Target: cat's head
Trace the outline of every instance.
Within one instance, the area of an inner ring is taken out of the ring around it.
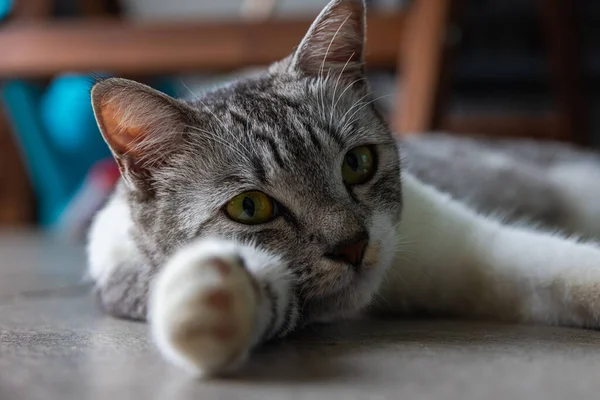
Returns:
[[[365,18],[364,3],[358,0],[333,0],[319,15],[295,51],[257,78],[243,80],[215,90],[191,102],[176,100],[138,83],[121,79],[106,79],[93,86],[92,100],[98,124],[120,167],[137,231],[136,240],[151,261],[158,265],[177,247],[195,238],[214,236],[250,242],[281,256],[299,280],[298,291],[307,308],[323,316],[357,309],[369,301],[396,250],[395,226],[399,220],[401,208],[401,191],[397,147],[388,127],[375,109],[364,74],[363,61]]]

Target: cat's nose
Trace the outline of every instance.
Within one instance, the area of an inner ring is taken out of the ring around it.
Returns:
[[[367,232],[361,232],[349,240],[346,240],[339,243],[332,247],[325,255],[328,258],[333,260],[351,264],[351,265],[356,266],[360,265],[364,256],[365,250],[368,243],[368,236]]]

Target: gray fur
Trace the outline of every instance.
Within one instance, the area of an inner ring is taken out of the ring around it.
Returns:
[[[561,192],[563,188],[549,177],[549,171],[553,168],[578,163],[597,169],[600,177],[600,155],[591,151],[586,151],[564,143],[518,139],[503,139],[464,137],[440,133],[433,133],[402,139],[400,146],[406,169],[422,180],[487,214],[497,214],[509,222],[529,221],[551,229],[564,231],[568,233],[583,234],[588,232],[572,231],[573,227],[568,224],[575,206],[566,201]],[[501,163],[493,162],[493,158],[499,159]]]

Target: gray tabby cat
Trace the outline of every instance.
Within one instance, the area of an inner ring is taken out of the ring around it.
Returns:
[[[123,179],[111,200],[94,220],[89,239],[89,266],[103,308],[116,316],[149,321],[154,339],[162,353],[172,362],[198,375],[224,373],[246,359],[253,347],[315,321],[328,321],[365,309],[402,315],[417,312],[501,320],[592,327],[600,327],[600,247],[530,229],[509,226],[477,213],[404,171],[401,176],[398,149],[389,128],[373,106],[363,69],[364,5],[360,0],[333,0],[321,13],[291,56],[271,66],[265,74],[218,89],[193,102],[176,100],[138,83],[121,79],[107,79],[93,86],[92,101],[98,124],[121,169]],[[424,169],[413,163],[411,168],[424,176]]]

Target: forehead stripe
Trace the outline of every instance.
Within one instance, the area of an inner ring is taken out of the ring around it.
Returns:
[[[323,150],[323,146],[315,132],[313,126],[309,123],[304,122],[303,125],[304,129],[307,133],[309,138],[312,143],[313,147],[319,150]]]
[[[278,167],[283,169],[285,166],[283,159],[275,142],[272,138],[262,134],[258,134],[254,137],[260,141],[261,141],[267,145],[272,155],[273,160],[277,163]]]

